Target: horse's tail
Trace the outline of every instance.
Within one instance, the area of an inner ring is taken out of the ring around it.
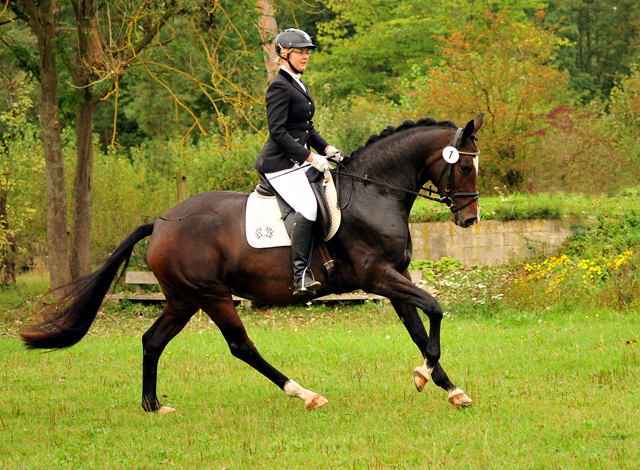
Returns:
[[[134,245],[141,240],[153,233],[154,222],[140,226],[125,239],[109,257],[103,266],[94,273],[78,278],[70,283],[57,289],[64,290],[64,295],[54,304],[49,306],[42,311],[43,320],[20,334],[28,349],[57,349],[69,347],[80,341],[86,334],[97,314],[104,298],[123,263],[124,267],[120,276],[122,276],[131,256]]]

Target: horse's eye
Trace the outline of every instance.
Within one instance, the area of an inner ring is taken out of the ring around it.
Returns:
[[[474,167],[462,165],[461,168],[462,173],[466,175],[470,174],[473,168]]]

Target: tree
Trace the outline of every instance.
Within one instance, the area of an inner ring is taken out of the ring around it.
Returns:
[[[548,13],[545,19],[545,24],[552,26],[556,29],[558,35],[570,41],[558,53],[557,60],[561,67],[570,71],[572,88],[577,92],[582,94],[583,101],[587,103],[593,100],[602,101],[607,99],[616,79],[617,74],[628,74],[632,63],[640,50],[640,3],[636,0],[549,0],[547,9]]]
[[[47,230],[49,245],[49,262],[52,286],[63,285],[71,279],[69,267],[67,245],[67,212],[65,186],[64,166],[60,136],[60,125],[58,121],[58,68],[56,52],[57,42],[57,29],[54,19],[55,2],[51,0],[44,0],[38,3],[32,0],[24,0],[19,3],[10,2],[9,6],[17,17],[23,19],[29,26],[37,38],[38,52],[40,60],[39,69],[40,76],[41,98],[39,109],[40,119],[40,137],[43,143],[46,165],[47,193],[48,205]]]
[[[255,27],[258,13],[253,2],[227,0],[195,2],[149,2],[125,1],[98,4],[93,0],[72,1],[67,7],[60,6],[53,0],[8,0],[11,15],[8,21],[24,21],[37,37],[39,62],[38,77],[41,83],[39,109],[41,133],[46,163],[48,209],[47,230],[51,283],[53,287],[63,285],[73,277],[90,272],[91,214],[93,159],[93,117],[96,104],[111,96],[117,101],[120,82],[130,69],[137,66],[144,68],[175,100],[175,108],[181,107],[194,118],[190,129],[198,127],[205,132],[198,119],[153,69],[169,70],[188,76],[192,83],[198,86],[216,110],[220,123],[228,136],[229,130],[218,105],[231,103],[236,109],[260,101],[239,86],[242,80],[236,80],[239,65],[260,46],[259,40],[247,43],[240,32],[248,30],[235,24],[233,18],[242,17]],[[75,92],[75,109],[73,115],[75,122],[77,149],[72,201],[71,252],[67,253],[67,216],[66,189],[60,132],[59,63],[64,64],[71,78]],[[187,18],[184,24],[190,25],[190,39],[201,47],[200,76],[206,66],[209,70],[209,84],[197,75],[145,57],[144,51],[159,49],[169,64],[173,59],[165,48],[173,41],[174,31],[163,36],[171,19]],[[218,61],[226,55],[230,60],[224,64]],[[235,33],[235,41],[226,42]],[[112,142],[115,146],[115,125]]]
[[[489,14],[486,19],[487,27],[470,24],[461,30],[453,30],[450,37],[439,37],[442,61],[423,76],[416,77],[413,90],[409,92],[404,107],[418,115],[433,115],[440,119],[453,118],[463,121],[483,111],[487,117],[481,135],[482,163],[485,186],[506,185],[512,188],[521,188],[524,181],[524,163],[531,148],[524,145],[545,127],[544,117],[555,107],[568,101],[566,90],[568,74],[559,72],[553,62],[556,49],[561,40],[549,31],[542,28],[538,22],[513,20],[505,11],[498,14]],[[531,155],[535,158],[547,158],[543,155]]]
[[[274,15],[274,11],[272,3],[268,0],[258,0],[256,7],[260,14],[258,28],[263,45],[265,67],[267,71],[267,79],[272,79],[278,72],[278,68],[275,62],[276,57],[275,50],[275,37],[278,33],[277,21]]]
[[[428,68],[423,59],[427,57],[436,62],[440,60],[435,36],[447,37],[452,29],[461,29],[468,21],[480,26],[487,12],[502,10],[508,5],[510,17],[520,20],[526,18],[528,11],[532,11],[538,3],[532,0],[511,0],[489,1],[465,0],[438,0],[427,3],[421,0],[369,0],[362,2],[347,2],[340,0],[325,0],[322,4],[334,14],[318,25],[320,43],[322,51],[314,60],[314,83],[329,99],[341,99],[351,94],[375,93],[396,100],[400,100],[402,79],[414,73],[427,74]]]

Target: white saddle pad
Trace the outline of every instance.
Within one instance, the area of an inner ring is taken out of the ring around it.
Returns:
[[[249,195],[246,208],[246,237],[249,245],[255,248],[266,248],[286,246],[290,246],[291,242],[286,230],[277,201],[275,196],[262,196],[255,191]],[[331,214],[331,228],[324,241],[330,240],[338,230],[341,220],[341,213],[337,204],[337,195],[334,183],[330,171],[325,171],[324,176],[325,193]]]

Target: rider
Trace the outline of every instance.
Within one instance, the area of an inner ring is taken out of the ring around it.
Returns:
[[[315,111],[315,105],[307,87],[300,79],[307,66],[311,50],[316,48],[308,34],[298,29],[288,29],[279,33],[275,41],[277,62],[280,66],[279,72],[269,85],[266,95],[266,102],[269,137],[254,163],[253,167],[265,177],[276,191],[295,211],[291,241],[293,272],[292,295],[314,295],[321,284],[314,279],[310,267],[310,260],[313,247],[313,228],[317,215],[317,203],[306,172],[313,168],[323,172],[331,169],[326,157],[341,161],[342,157],[339,151],[322,137],[315,128],[312,121]]]

